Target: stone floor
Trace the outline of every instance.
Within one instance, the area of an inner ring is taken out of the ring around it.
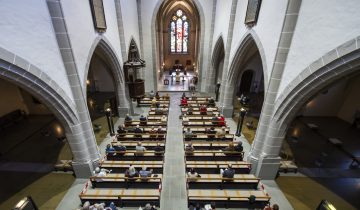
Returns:
[[[169,115],[167,139],[165,157],[165,161],[161,200],[161,210],[187,210],[187,198],[185,182],[185,165],[181,127],[181,120],[179,119],[180,111],[179,105],[181,93],[176,93],[170,93],[171,99],[171,103]],[[75,209],[79,206],[80,202],[78,195],[87,180],[77,179],[64,197],[64,198],[57,208],[59,210],[64,210]],[[288,201],[277,185],[275,181],[262,181],[263,184],[267,192],[270,194],[272,203],[276,203],[280,205],[282,209],[290,210],[293,209]],[[246,158],[250,149],[250,145],[244,137],[237,137],[236,141],[242,141],[243,143]],[[144,107],[134,107],[134,109],[136,116],[148,112],[148,108]],[[227,121],[230,127],[232,133],[235,133],[236,127],[236,123],[229,117]],[[110,142],[111,138],[108,136],[99,147],[103,155],[106,144]],[[123,118],[116,122],[115,126],[116,126],[123,122]],[[138,208],[123,208],[127,210],[138,210]]]

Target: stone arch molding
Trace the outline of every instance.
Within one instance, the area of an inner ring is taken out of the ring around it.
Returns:
[[[96,49],[99,48],[104,55],[108,59],[110,66],[112,74],[113,73],[115,88],[116,95],[116,99],[118,103],[119,114],[122,116],[129,112],[129,103],[125,93],[125,80],[124,73],[121,66],[120,61],[109,41],[103,36],[98,36],[93,42],[89,51],[89,52],[83,78],[83,92],[86,93],[86,89],[87,85],[86,82],[89,71],[91,60],[94,54]]]
[[[253,42],[254,42],[259,52],[262,62],[263,71],[264,79],[264,91],[266,92],[267,87],[268,83],[268,73],[267,68],[266,57],[264,49],[259,37],[255,31],[251,29],[244,34],[237,47],[235,48],[237,49],[234,55],[230,58],[231,64],[229,68],[228,75],[228,81],[229,81],[233,84],[235,81],[238,75],[237,69],[242,57],[244,56],[249,45]]]
[[[334,49],[330,51],[312,63],[307,67],[286,87],[284,92],[280,95],[275,104],[275,109],[274,118],[278,123],[282,135],[286,133],[287,126],[295,116],[296,114],[306,102],[318,92],[335,81],[350,77],[356,74],[360,74],[360,36],[357,37],[346,42]]]
[[[222,34],[221,33],[219,37],[218,37],[213,50],[212,51],[211,61],[214,69],[214,67],[216,66],[214,66],[218,56],[222,49],[222,47],[225,55],[225,46]]]
[[[160,68],[158,53],[157,39],[156,28],[156,22],[158,13],[162,4],[166,2],[168,0],[159,0],[155,6],[151,21],[152,26],[151,27],[151,31],[152,53],[152,62],[153,68],[154,90],[157,90],[157,83],[156,85],[157,78],[156,74],[157,75],[156,71]],[[200,42],[198,54],[199,55],[198,59],[199,67],[202,68],[203,64],[203,53],[204,49],[205,25],[205,14],[203,9],[199,0],[193,0],[193,2],[199,14],[200,24]],[[201,87],[202,77],[202,75],[203,71],[199,71],[199,82],[198,86]]]
[[[72,133],[72,126],[78,124],[78,117],[75,110],[76,110],[74,103],[67,95],[61,87],[42,70],[21,57],[0,47],[0,77],[13,83],[23,88],[35,96],[49,108],[62,124],[67,132]]]

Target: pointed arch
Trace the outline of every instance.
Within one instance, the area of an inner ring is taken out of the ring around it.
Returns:
[[[121,66],[119,59],[116,54],[115,51],[110,44],[108,40],[105,37],[99,36],[94,40],[89,52],[85,72],[84,70],[83,85],[83,90],[85,94],[87,85],[86,82],[88,75],[90,67],[91,60],[93,56],[96,52],[102,55],[106,60],[109,65],[112,74],[114,79],[115,90],[117,103],[118,104],[119,114],[122,116],[129,112],[129,103],[125,93],[125,84],[124,73]]]
[[[217,80],[217,79],[221,73],[222,73],[223,69],[218,69],[223,67],[219,66],[221,62],[223,62],[225,58],[225,48],[224,41],[222,35],[220,35],[215,44],[211,58],[211,65],[210,72],[207,73],[211,76],[209,78],[211,81],[210,85],[211,84],[212,85],[216,84]]]
[[[42,70],[19,56],[12,53],[0,47],[0,51],[5,52],[0,55],[7,55],[7,58],[0,57],[0,78],[4,79],[22,88],[38,98],[42,103],[46,105],[62,124],[67,132],[72,133],[72,126],[78,124],[78,118],[75,111],[76,109],[71,99],[66,94],[63,89]]]

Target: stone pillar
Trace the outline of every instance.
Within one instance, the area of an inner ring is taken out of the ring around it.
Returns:
[[[275,60],[273,66],[267,91],[265,97],[260,119],[254,142],[248,157],[248,161],[252,162],[252,172],[256,172],[257,176],[262,179],[273,179],[275,176],[278,169],[280,160],[279,153],[282,141],[283,136],[276,134],[277,130],[275,121],[277,120],[273,118],[274,111],[274,106],[287,58],[292,39],[294,33],[302,0],[289,0],[288,3],[280,38],[276,53]]]
[[[65,132],[74,157],[73,165],[75,173],[77,177],[85,178],[91,175],[92,169],[99,163],[100,156],[94,134],[92,124],[86,104],[86,98],[84,95],[73,53],[65,21],[60,0],[47,0],[47,4],[51,18],[58,45],[62,58],[72,92],[77,113],[78,122],[70,128],[72,130]]]
[[[234,108],[233,105],[234,86],[233,84],[229,84],[228,81],[224,81],[223,79],[223,82],[224,86],[225,86],[223,91],[224,91],[222,95],[223,95],[221,106],[222,106],[222,111],[223,115],[227,118],[232,117]]]

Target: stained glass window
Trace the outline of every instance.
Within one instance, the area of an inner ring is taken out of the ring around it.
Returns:
[[[189,35],[189,23],[187,17],[184,12],[180,9],[176,11],[176,12],[173,16],[170,23],[170,49],[171,53],[187,53],[188,51]]]

